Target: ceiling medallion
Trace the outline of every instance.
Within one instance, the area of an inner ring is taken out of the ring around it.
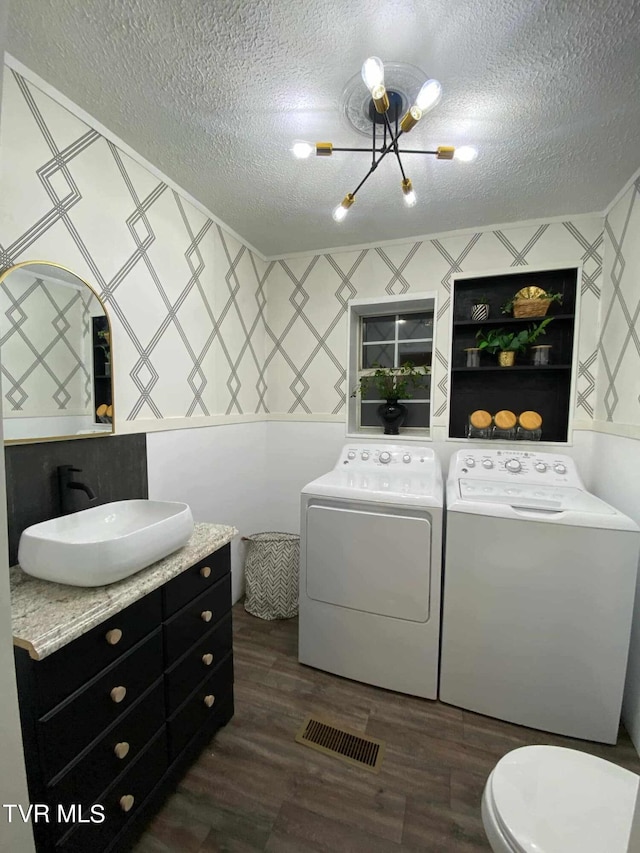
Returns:
[[[401,137],[409,133],[427,112],[439,103],[442,92],[439,81],[426,78],[421,70],[407,63],[391,62],[385,64],[377,57],[369,57],[363,64],[361,74],[355,76],[348,82],[343,95],[343,115],[354,130],[371,138],[371,146],[367,148],[333,146],[331,142],[319,142],[314,145],[300,140],[293,143],[292,152],[298,159],[307,159],[315,150],[316,156],[331,156],[335,151],[365,153],[372,157],[371,166],[361,182],[334,210],[333,217],[337,222],[344,220],[359,190],[373,173],[383,158],[390,154],[396,157],[402,178],[401,185],[405,204],[410,207],[415,205],[417,200],[410,178],[406,176],[401,157],[405,154],[430,154],[441,160],[458,160],[469,162],[476,158],[477,151],[467,145],[457,149],[452,146],[438,146],[436,150],[401,149],[398,143]]]

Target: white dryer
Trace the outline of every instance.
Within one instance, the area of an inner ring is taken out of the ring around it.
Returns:
[[[570,736],[609,743],[616,743],[625,677],[640,540],[635,522],[585,490],[572,458],[554,453],[477,447],[457,453],[451,460],[447,485],[447,513],[440,698],[445,702],[515,723]]]
[[[349,444],[344,448],[333,471],[306,485],[301,494],[301,529],[299,639],[299,662],[346,677],[404,693],[435,699],[437,695],[439,646],[443,501],[443,487],[440,463],[431,448]]]

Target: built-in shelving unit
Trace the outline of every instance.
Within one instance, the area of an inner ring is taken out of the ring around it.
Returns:
[[[542,441],[567,442],[572,377],[577,281],[577,268],[540,271],[457,279],[454,283],[449,437],[464,438],[469,414],[478,408],[493,413],[505,408],[518,413],[527,410],[539,411],[543,419]],[[530,351],[517,354],[515,366],[499,367],[496,355],[481,353],[479,367],[467,367],[465,349],[476,346],[478,331],[503,327],[511,331],[538,324],[542,318],[516,318],[501,313],[501,307],[521,288],[535,284],[548,292],[559,292],[563,294],[562,304],[552,303],[546,316],[553,318],[544,335],[538,338],[537,344],[551,345],[551,363],[546,366],[533,366]],[[489,319],[480,321],[470,320],[472,307],[482,295],[488,298],[490,309]]]
[[[534,322],[539,322],[539,319],[533,320],[529,319],[517,318],[506,315],[501,315],[497,317],[490,317],[486,320],[482,321],[470,320],[466,320],[454,321],[454,327],[478,327],[479,325],[486,326],[500,326],[514,324],[520,324],[525,326]],[[575,314],[555,314],[549,313],[545,316],[553,316],[555,320],[560,320],[573,319]]]
[[[112,386],[111,369],[110,346],[101,339],[99,332],[109,330],[107,319],[105,316],[92,317],[93,370],[94,406],[94,420],[99,423],[100,419],[95,411],[101,404],[112,405]]]
[[[513,365],[509,370],[514,372],[523,371],[571,370],[571,365],[548,365],[544,366],[524,365]],[[472,372],[474,373],[492,371],[498,371],[503,372],[505,368],[498,366],[485,365],[478,367],[458,367],[452,368],[452,372]]]

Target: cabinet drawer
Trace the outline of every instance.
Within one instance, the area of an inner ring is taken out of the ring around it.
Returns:
[[[91,803],[141,754],[149,741],[165,723],[164,682],[161,677],[134,706],[104,735],[67,771],[52,782],[48,789],[48,802],[56,807],[59,802],[67,808],[72,803]]]
[[[166,728],[163,727],[146,749],[122,776],[94,802],[104,807],[105,819],[103,823],[90,823],[78,825],[59,842],[55,849],[61,853],[97,853],[104,850],[116,834],[133,818],[145,799],[159,781],[167,768],[167,755]],[[133,802],[129,811],[123,811],[122,797],[133,797]],[[89,811],[86,799],[83,804]]]
[[[178,611],[188,602],[216,583],[219,579],[230,572],[230,545],[228,544],[214,552],[183,572],[178,576],[165,584],[163,588],[163,602],[165,619]]]
[[[216,718],[219,708],[226,706],[227,702],[232,696],[233,674],[233,660],[230,653],[218,666],[211,676],[203,681],[176,712],[168,719],[169,752],[170,761],[174,760],[184,748],[200,727],[204,725],[211,717]],[[209,705],[206,699],[213,696],[213,704]]]
[[[232,650],[232,621],[230,612],[204,638],[189,649],[165,674],[167,706],[167,712],[170,716],[195,688],[200,681]]]
[[[157,589],[53,654],[34,665],[37,700],[38,707],[36,713],[40,716],[53,708],[107,666],[111,664],[161,624],[161,590]]]
[[[128,709],[162,673],[163,667],[161,629],[157,630],[150,635],[87,685],[38,721],[37,725],[42,765],[45,781],[49,781],[92,741]],[[123,693],[117,688],[125,688],[124,697],[118,702],[118,695]]]
[[[184,607],[168,621],[164,625],[164,634],[166,658],[166,665],[170,666],[194,644],[200,640],[210,629],[212,625],[219,621],[231,608],[231,578],[228,574]]]

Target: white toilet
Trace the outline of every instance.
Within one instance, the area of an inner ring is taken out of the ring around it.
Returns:
[[[607,761],[579,751],[554,746],[534,745],[513,750],[500,760],[488,778],[482,800],[482,815],[485,831],[494,853],[625,853],[634,849],[629,844],[640,777]]]

